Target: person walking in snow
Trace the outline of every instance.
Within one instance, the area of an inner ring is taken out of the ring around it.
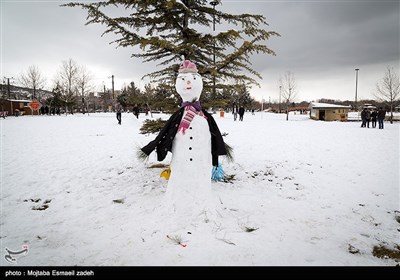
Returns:
[[[367,128],[369,128],[369,126],[371,118],[371,114],[369,109],[367,109],[366,112],[366,120]]]
[[[137,104],[136,103],[133,109],[133,113],[137,118],[138,120],[139,116],[139,112],[140,112],[139,108]]]
[[[361,113],[361,118],[362,122],[361,127],[366,127],[367,115],[367,110],[368,109],[364,108]]]
[[[239,121],[243,121],[243,117],[245,112],[245,110],[243,106],[240,106],[239,111]]]
[[[372,113],[371,111],[371,116],[372,128],[375,128],[376,127],[377,117],[377,113],[376,109],[373,109]]]
[[[381,107],[380,107],[377,114],[379,129],[384,129],[384,121],[386,113],[386,111]]]
[[[237,120],[238,110],[238,109],[235,102],[234,101],[232,111],[234,119],[235,122]]]
[[[118,124],[121,125],[122,117],[122,106],[119,102],[116,106],[116,117],[118,121]]]

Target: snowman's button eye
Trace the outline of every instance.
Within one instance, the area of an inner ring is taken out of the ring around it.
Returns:
[[[182,78],[180,78],[184,81],[186,79]]]
[[[194,75],[193,79],[196,80],[196,77]]]

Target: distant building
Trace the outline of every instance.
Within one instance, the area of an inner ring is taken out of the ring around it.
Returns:
[[[33,115],[37,115],[40,113],[37,111],[33,111],[28,105],[31,101],[32,100],[20,99],[22,100],[12,99],[0,99],[0,111],[7,116],[19,114],[17,115],[30,115],[35,114]]]
[[[348,117],[348,113],[351,107],[350,105],[348,106],[324,103],[318,103],[312,102],[309,107],[310,111],[310,118],[315,120],[332,121],[347,121]]]
[[[365,108],[370,110],[371,111],[378,108],[375,108],[377,107],[371,104],[365,103],[367,104],[364,104],[362,108],[364,109]]]

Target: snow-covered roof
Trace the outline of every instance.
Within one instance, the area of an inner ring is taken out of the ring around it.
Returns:
[[[351,107],[350,105],[346,106],[342,105],[331,104],[325,103],[320,103],[312,102],[310,105],[310,107],[315,109],[318,108],[332,108],[330,109],[339,108],[345,108],[350,109]]]
[[[8,101],[17,102],[31,102],[31,100],[22,100],[12,99],[8,99]]]

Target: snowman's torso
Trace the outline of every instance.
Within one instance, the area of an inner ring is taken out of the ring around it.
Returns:
[[[215,202],[211,190],[212,161],[211,146],[211,136],[207,120],[203,117],[198,115],[193,118],[189,127],[184,134],[178,132],[174,139],[172,148],[171,175],[169,179],[166,193],[169,209],[174,214],[176,218],[184,222],[184,220],[190,220],[206,213],[210,213],[215,206]]]
[[[171,171],[173,170],[175,174],[187,174],[184,176],[180,176],[182,180],[195,181],[196,174],[205,173],[210,173],[212,167],[211,144],[211,135],[207,121],[203,116],[196,115],[191,122],[189,127],[184,134],[180,131],[177,133],[173,142],[172,151]],[[211,176],[208,179],[210,180]]]

